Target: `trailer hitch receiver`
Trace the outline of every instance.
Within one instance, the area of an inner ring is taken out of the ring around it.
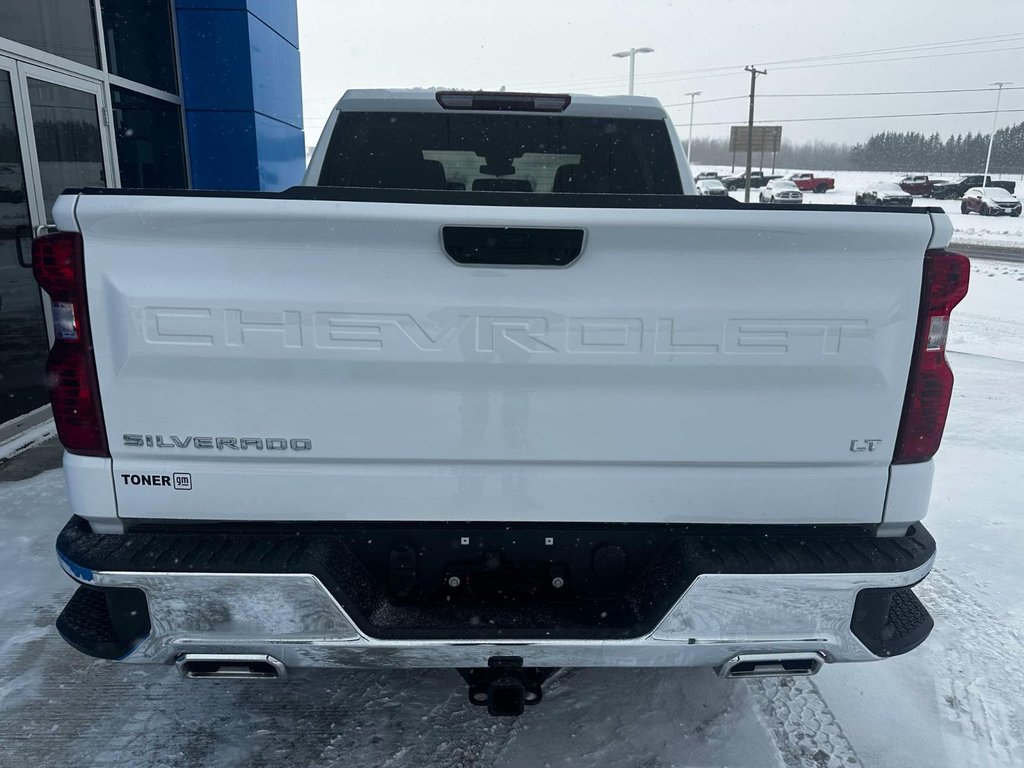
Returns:
[[[459,673],[469,685],[468,696],[471,703],[477,706],[487,706],[489,714],[493,716],[517,716],[523,714],[526,705],[537,705],[543,697],[542,685],[558,668],[523,667],[523,658],[516,656],[496,656],[489,659],[487,668],[459,669]]]

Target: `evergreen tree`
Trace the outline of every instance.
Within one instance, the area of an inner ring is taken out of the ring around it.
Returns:
[[[817,141],[797,143],[784,142],[776,163],[778,168],[817,170],[858,170],[894,173],[981,173],[984,167],[990,135],[974,133],[951,135],[944,141],[937,131],[932,133],[883,131],[872,135],[865,140],[852,146],[837,142]],[[1024,174],[1024,122],[996,130],[990,169],[991,174]],[[696,138],[693,147],[693,162],[702,164],[731,165],[732,159],[726,139]],[[746,157],[737,157],[737,162],[742,164]],[[760,156],[755,155],[755,163],[758,168]]]

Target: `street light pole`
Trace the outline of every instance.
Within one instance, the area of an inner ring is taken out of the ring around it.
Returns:
[[[1004,86],[1012,84],[1010,81],[1002,81],[989,84],[998,87],[993,124],[989,142],[984,173],[983,176],[982,186],[987,186],[990,162],[997,123],[1001,97],[1001,92]]]
[[[691,155],[692,145],[693,125],[694,115],[694,100],[696,95],[702,95],[702,92],[692,92],[684,94],[691,97],[691,105],[689,125],[689,135],[687,149],[687,161],[690,162],[692,161]]]
[[[634,95],[635,58],[638,53],[651,53],[655,49],[648,47],[640,47],[638,48],[632,48],[626,51],[615,52],[612,55],[617,58],[629,57],[628,95]]]

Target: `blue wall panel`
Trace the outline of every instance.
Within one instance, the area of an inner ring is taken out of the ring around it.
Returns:
[[[305,142],[302,127],[301,81],[295,0],[176,0],[183,98],[187,126],[192,186],[203,189],[281,189],[299,182],[305,168]]]
[[[179,46],[182,75],[182,84],[187,110],[241,110],[252,111],[254,107],[248,13],[241,11],[179,10],[177,14]]]
[[[305,170],[305,143],[303,130],[258,114],[255,120],[256,135],[259,157],[259,175],[260,189],[269,190],[280,190],[300,183]],[[295,163],[295,157],[301,157],[301,162]]]
[[[296,0],[285,2],[278,0],[248,0],[248,8],[250,13],[262,20],[267,26],[274,30],[297,49],[299,45],[298,34],[297,9]]]
[[[253,113],[237,111],[222,112],[212,111],[187,111],[186,120],[189,142],[189,158],[192,174],[192,187],[198,189],[246,190],[267,189],[260,184],[262,159],[259,155]]]
[[[268,27],[258,18],[249,15],[249,48],[251,56],[252,92],[255,112],[279,120],[301,129],[302,119],[301,81],[299,51],[287,41]]]
[[[247,11],[259,18],[298,49],[298,37],[297,8],[295,0],[177,0],[176,4],[179,8],[236,10]]]

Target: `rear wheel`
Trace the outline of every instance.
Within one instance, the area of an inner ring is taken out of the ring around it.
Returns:
[[[814,192],[818,194],[823,194],[827,192],[828,188],[827,184],[822,183],[815,186]]]
[[[987,205],[982,205],[979,211],[980,215],[986,216],[990,215],[990,211]]]
[[[969,214],[970,210],[965,202],[962,202],[960,207],[961,213],[965,215]]]

